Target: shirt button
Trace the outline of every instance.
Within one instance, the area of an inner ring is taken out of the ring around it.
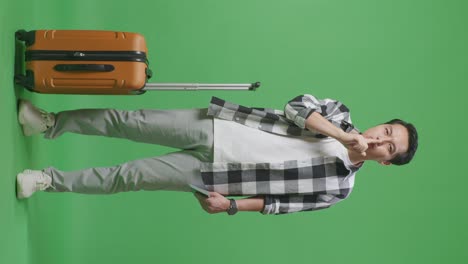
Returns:
[[[235,120],[238,121],[239,121],[239,117],[236,117]]]
[[[262,128],[262,125],[257,126],[260,128]]]

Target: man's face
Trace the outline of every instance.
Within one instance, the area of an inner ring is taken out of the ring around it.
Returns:
[[[383,124],[371,128],[366,131],[362,134],[365,138],[379,139],[382,140],[382,143],[374,144],[369,144],[369,147],[366,152],[366,159],[371,160],[375,160],[385,165],[389,165],[390,164],[389,160],[393,159],[396,155],[401,154],[407,152],[409,144],[409,135],[407,129],[403,125],[397,124]]]

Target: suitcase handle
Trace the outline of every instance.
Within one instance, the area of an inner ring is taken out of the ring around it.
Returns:
[[[103,72],[110,72],[114,70],[115,69],[113,65],[107,64],[58,64],[53,68],[57,71],[61,72],[78,71]]]
[[[180,91],[193,90],[249,90],[254,91],[261,86],[261,82],[254,82],[256,83],[236,84],[229,84],[221,83],[223,84],[190,83],[147,83],[143,89],[144,91],[151,90],[176,90]]]

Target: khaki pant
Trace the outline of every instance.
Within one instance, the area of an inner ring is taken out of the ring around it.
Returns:
[[[163,190],[190,191],[188,184],[192,183],[201,186],[200,162],[213,162],[213,118],[206,116],[207,108],[202,109],[156,110],[146,110],[128,111],[109,109],[83,109],[56,113],[56,124],[45,132],[45,138],[54,139],[67,132],[89,135],[95,135],[128,139],[134,141],[161,145],[181,149],[180,151],[161,156],[132,161],[113,167],[92,168],[76,171],[62,171],[53,167],[45,168],[43,171],[52,177],[52,184],[55,188],[48,188],[48,192],[73,192],[89,194],[107,194],[127,191],[150,190]]]

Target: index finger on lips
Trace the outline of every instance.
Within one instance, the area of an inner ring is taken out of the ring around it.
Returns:
[[[363,144],[359,144],[355,146],[355,150],[359,152],[362,152],[366,150],[367,149],[367,145]]]
[[[380,143],[383,141],[379,139],[366,139],[367,143],[370,144]]]

